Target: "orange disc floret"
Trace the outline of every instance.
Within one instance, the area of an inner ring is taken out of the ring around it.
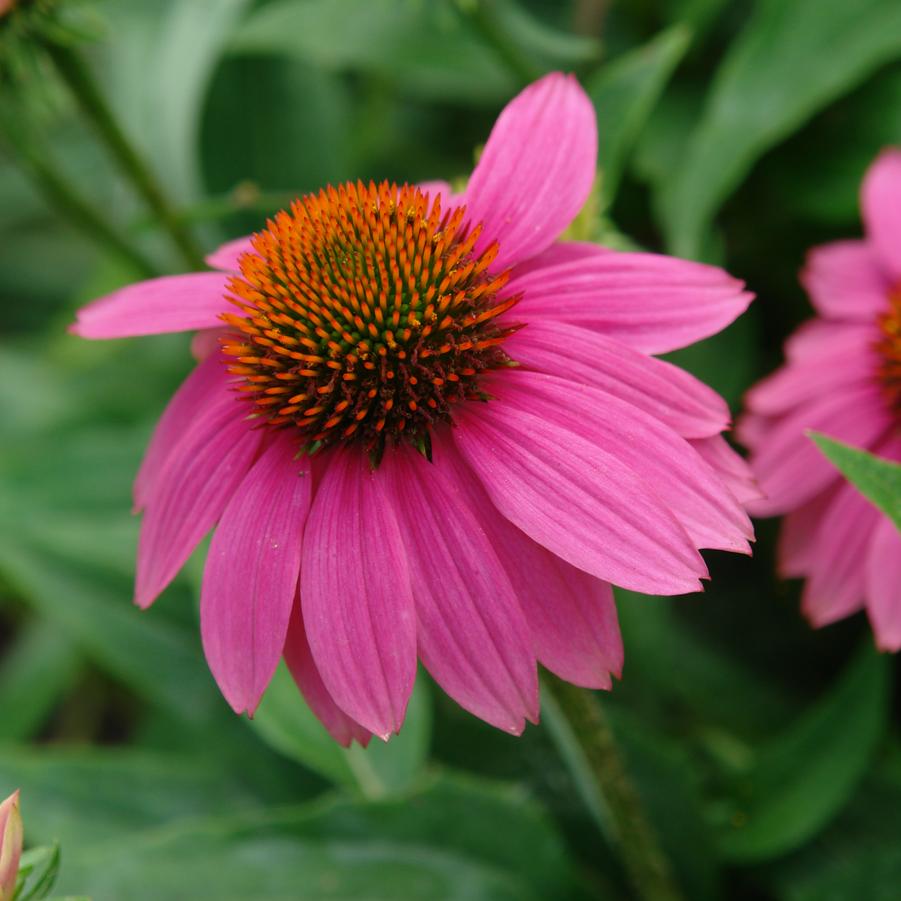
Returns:
[[[297,428],[302,448],[309,453],[334,442],[362,442],[377,464],[388,442],[408,441],[429,454],[431,427],[451,420],[452,406],[470,398],[485,399],[478,380],[484,372],[513,364],[500,345],[517,326],[496,321],[520,299],[496,297],[509,278],[509,271],[494,275],[489,271],[498,249],[494,243],[477,255],[474,250],[481,228],[464,228],[464,207],[443,214],[439,196],[432,200],[415,186],[356,182],[328,188],[296,200],[288,211],[280,211],[252,241],[254,252],[242,255],[239,275],[230,280],[229,289],[239,312],[222,314],[235,333],[222,343],[231,360],[230,371],[244,380],[241,389],[251,397],[255,413],[272,426]]]
[[[901,416],[901,287],[889,294],[889,310],[880,316],[879,323],[882,335],[877,344],[877,349],[881,357],[879,373],[890,403],[895,411]]]

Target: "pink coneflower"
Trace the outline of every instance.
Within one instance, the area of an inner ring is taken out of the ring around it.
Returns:
[[[801,278],[819,316],[803,325],[786,343],[787,364],[752,389],[747,396],[748,415],[741,421],[741,439],[753,450],[752,467],[767,498],[753,508],[762,515],[785,514],[779,551],[780,567],[785,576],[806,578],[802,607],[813,626],[822,626],[852,614],[865,605],[880,649],[901,649],[901,536],[890,520],[860,494],[821,454],[804,431],[816,430],[889,459],[901,461],[901,171],[901,150],[886,150],[870,167],[863,182],[861,202],[866,238],[831,243],[811,250]]]
[[[194,350],[206,355],[174,397],[158,426],[136,481],[136,507],[144,509],[135,600],[144,608],[165,588],[205,533],[217,523],[204,574],[200,622],[207,660],[234,710],[253,712],[282,654],[310,705],[339,742],[389,736],[401,725],[419,660],[450,696],[485,721],[516,734],[539,715],[536,661],[578,685],[607,689],[622,667],[622,649],[610,583],[657,595],[697,591],[707,572],[698,547],[747,552],[751,529],[740,503],[748,489],[747,472],[719,434],[729,423],[724,401],[690,375],[652,357],[719,331],[750,302],[742,284],[716,268],[644,253],[617,253],[590,244],[557,242],[590,193],[596,166],[596,123],[592,104],[573,78],[554,73],[527,88],[502,111],[463,196],[453,196],[446,185],[347,184],[299,199],[258,234],[222,247],[208,261],[220,271],[163,278],[132,286],[81,310],[75,332],[90,339],[202,329]]]

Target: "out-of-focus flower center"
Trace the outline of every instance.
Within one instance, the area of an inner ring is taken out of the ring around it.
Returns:
[[[889,310],[880,316],[879,323],[882,333],[877,348],[882,358],[879,371],[881,379],[893,409],[901,416],[901,286],[889,294]]]
[[[496,243],[480,254],[473,253],[480,227],[464,231],[464,208],[443,214],[439,197],[432,200],[415,186],[357,182],[305,196],[280,213],[253,240],[254,251],[240,259],[241,276],[230,281],[231,299],[242,312],[222,316],[238,333],[224,343],[224,350],[232,359],[229,371],[240,376],[258,414],[273,426],[298,428],[303,449],[309,453],[336,442],[362,442],[376,464],[389,443],[408,441],[429,454],[431,427],[451,420],[452,406],[468,399],[485,399],[478,380],[485,371],[513,365],[500,346],[516,326],[498,324],[497,317],[514,305],[519,298],[496,299],[510,274],[491,275],[488,270],[497,253]]]

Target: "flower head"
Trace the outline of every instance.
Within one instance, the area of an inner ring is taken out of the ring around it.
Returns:
[[[0,901],[12,901],[15,890],[23,842],[23,830],[19,807],[19,795],[18,790],[0,804]]]
[[[825,625],[866,607],[880,648],[891,650],[901,649],[901,536],[891,521],[845,480],[820,453],[804,432],[812,429],[895,461],[901,461],[901,150],[885,150],[869,168],[862,187],[862,211],[866,234],[863,239],[838,241],[812,250],[801,278],[819,315],[791,336],[786,346],[787,364],[749,391],[740,437],[752,450],[752,466],[767,498],[754,506],[762,515],[785,514],[780,547],[780,568],[786,576],[806,577],[802,609],[815,627]]]
[[[340,742],[387,736],[400,728],[419,660],[463,708],[515,734],[538,715],[537,662],[579,685],[608,688],[623,662],[610,582],[657,595],[696,591],[707,573],[699,547],[747,552],[752,529],[740,503],[754,491],[742,463],[721,437],[729,413],[719,396],[681,370],[651,357],[713,334],[738,316],[750,300],[741,283],[715,268],[645,253],[618,253],[593,245],[558,241],[592,190],[596,164],[596,123],[592,104],[573,78],[553,73],[527,88],[502,111],[463,195],[445,185],[347,184],[301,198],[253,237],[229,243],[210,257],[211,272],[163,278],[128,287],[81,310],[73,330],[88,339],[200,329],[194,346],[201,362],[175,395],[158,426],[136,480],[135,501],[143,513],[135,599],[149,606],[214,524],[201,597],[201,631],[210,667],[234,710],[253,712],[282,654],[313,709]]]

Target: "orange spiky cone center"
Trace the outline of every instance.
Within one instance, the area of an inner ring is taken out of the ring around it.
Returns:
[[[241,390],[249,395],[255,414],[272,427],[297,429],[302,449],[310,453],[333,443],[362,442],[376,464],[388,445],[407,441],[429,455],[431,428],[452,421],[453,406],[467,400],[486,399],[478,384],[483,373],[513,364],[500,345],[517,327],[497,321],[519,298],[497,299],[510,274],[488,271],[498,252],[496,243],[479,253],[474,252],[480,228],[464,229],[464,208],[443,214],[438,196],[433,200],[413,185],[358,183],[331,187],[296,200],[288,211],[279,212],[252,241],[254,252],[242,255],[239,275],[230,280],[229,289],[239,312],[222,315],[235,334],[222,343],[232,373],[242,378]]]
[[[881,358],[879,373],[887,397],[895,412],[901,416],[901,286],[889,294],[889,309],[879,317],[879,324],[882,334],[876,346]]]

